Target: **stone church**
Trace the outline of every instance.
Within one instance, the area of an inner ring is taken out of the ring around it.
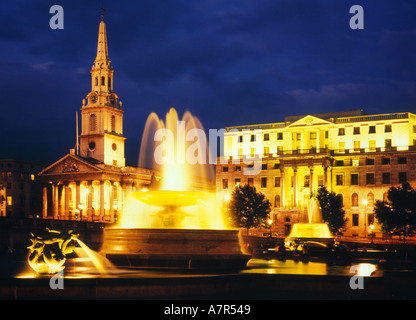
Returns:
[[[82,102],[81,113],[81,133],[77,139],[76,149],[71,149],[70,153],[38,173],[45,184],[43,188],[43,218],[103,222],[114,223],[120,215],[127,198],[132,191],[148,189],[157,178],[152,170],[134,167],[125,166],[123,126],[123,110],[121,100],[113,90],[113,79],[114,71],[109,59],[107,42],[106,25],[102,15],[99,27],[97,53],[91,72],[91,90]]]

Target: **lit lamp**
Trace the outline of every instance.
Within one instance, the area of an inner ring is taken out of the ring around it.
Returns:
[[[271,239],[272,235],[271,229],[273,220],[269,218],[267,221],[269,225],[270,231],[270,237]]]
[[[374,228],[375,228],[374,224],[371,224],[369,227],[371,231],[371,244],[374,244]]]

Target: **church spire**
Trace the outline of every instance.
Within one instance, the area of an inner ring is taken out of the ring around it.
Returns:
[[[101,20],[99,27],[98,43],[97,48],[97,55],[95,61],[95,65],[105,63],[105,65],[109,65],[110,62],[108,56],[108,48],[107,41],[106,26],[104,20],[104,12],[103,14],[104,9],[102,9]]]

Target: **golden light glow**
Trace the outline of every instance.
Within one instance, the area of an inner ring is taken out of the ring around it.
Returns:
[[[198,164],[188,163],[185,158],[185,151],[188,147],[185,143],[185,137],[190,130],[203,128],[198,120],[187,111],[180,122],[175,109],[171,108],[166,116],[165,123],[153,113],[149,116],[144,129],[140,152],[139,165],[146,160],[144,156],[154,155],[153,164],[160,165],[161,179],[161,189],[156,191],[150,191],[143,189],[139,192],[133,192],[127,199],[118,227],[125,228],[175,228],[198,229],[225,229],[221,208],[217,201],[215,194],[208,191],[201,186],[196,189],[191,185],[209,176],[209,171],[213,168]],[[199,141],[192,141],[192,145],[203,143]],[[201,145],[193,150],[204,150]],[[151,130],[156,131],[153,135]]]

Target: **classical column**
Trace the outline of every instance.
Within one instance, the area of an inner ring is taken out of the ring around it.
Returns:
[[[280,167],[280,208],[284,209],[284,205],[285,203],[284,199],[285,195],[284,188],[284,167]]]
[[[297,182],[296,184],[297,180],[297,169],[295,166],[293,169],[294,172],[293,177],[293,186],[294,202],[294,208],[297,208]]]
[[[52,208],[53,214],[53,219],[57,219],[58,217],[59,198],[59,194],[58,185],[52,184],[52,204],[53,210]]]
[[[64,197],[65,197],[64,209],[65,215],[65,219],[69,219],[70,215],[69,210],[69,205],[70,191],[69,184],[67,181],[64,186],[65,193]]]
[[[316,133],[316,152],[319,153],[320,151],[320,130],[317,130]]]
[[[327,180],[328,168],[325,164],[324,166],[324,187],[327,188]]]
[[[104,181],[100,181],[100,201],[99,199],[100,206],[99,210],[100,214],[100,220],[102,221],[104,219],[105,211],[104,202],[105,204],[104,197],[105,195],[104,188],[105,190]]]
[[[93,195],[94,189],[93,191],[92,181],[88,181],[88,185],[87,187],[89,191],[88,190],[87,201],[87,214],[88,218],[87,219],[88,221],[92,221],[94,219],[92,218],[93,214],[92,203]]]
[[[114,187],[115,189],[114,184],[115,183],[111,182],[110,191],[110,197],[109,201],[110,211],[110,221],[113,222],[114,220]]]
[[[45,218],[47,217],[48,211],[48,204],[47,197],[48,193],[47,186],[44,186],[43,189],[43,204],[42,217]]]
[[[80,181],[76,181],[76,201],[75,210],[78,214],[78,218],[81,219],[82,219],[81,214],[81,212],[79,208],[80,202]]]
[[[310,183],[309,181],[310,187],[310,194],[312,197],[313,193],[313,167],[310,167]]]

